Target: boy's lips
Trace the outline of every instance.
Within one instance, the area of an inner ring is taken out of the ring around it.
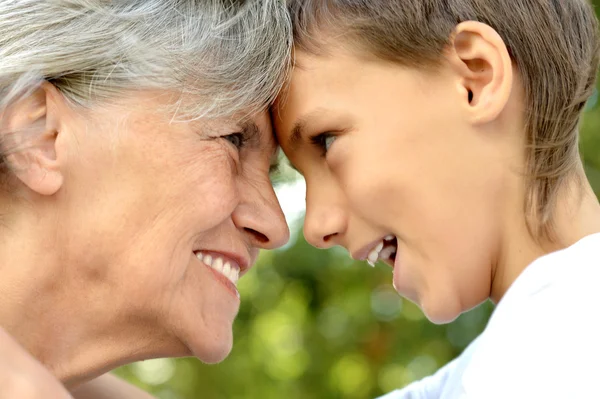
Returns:
[[[356,260],[366,260],[373,267],[378,260],[382,260],[389,264],[388,259],[393,266],[393,259],[391,258],[397,251],[397,238],[393,235],[389,234],[384,237],[372,242],[364,247],[360,250],[352,253],[352,257]]]

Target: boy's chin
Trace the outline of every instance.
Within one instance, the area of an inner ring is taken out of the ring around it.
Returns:
[[[450,323],[456,320],[463,312],[460,306],[456,306],[452,301],[433,301],[431,302],[425,302],[421,304],[418,304],[429,321],[437,325],[441,325]]]

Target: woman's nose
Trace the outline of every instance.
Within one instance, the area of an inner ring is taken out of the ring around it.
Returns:
[[[253,246],[265,249],[273,249],[278,248],[284,245],[288,242],[290,235],[289,229],[284,215],[268,177],[259,183],[254,180],[252,184],[245,182],[239,193],[243,196],[242,200],[234,212],[233,217],[233,221],[237,227],[243,229],[249,238]]]

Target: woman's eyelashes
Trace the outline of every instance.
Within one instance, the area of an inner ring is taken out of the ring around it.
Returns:
[[[254,122],[250,121],[249,122],[245,122],[239,125],[239,131],[226,135],[220,137],[228,141],[235,146],[238,151],[248,145],[251,147],[255,147],[257,148],[261,146],[261,130]]]
[[[319,149],[322,157],[325,157],[333,144],[337,137],[334,134],[327,132],[318,134],[310,138],[311,143]]]
[[[244,134],[245,133],[238,132],[227,135],[221,137],[228,141],[238,149],[236,150],[241,150],[245,145],[247,143],[248,139]]]

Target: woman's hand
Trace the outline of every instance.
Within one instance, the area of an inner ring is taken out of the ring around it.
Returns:
[[[30,354],[13,339],[4,329],[0,328],[0,399],[72,399],[72,397],[57,379]]]

